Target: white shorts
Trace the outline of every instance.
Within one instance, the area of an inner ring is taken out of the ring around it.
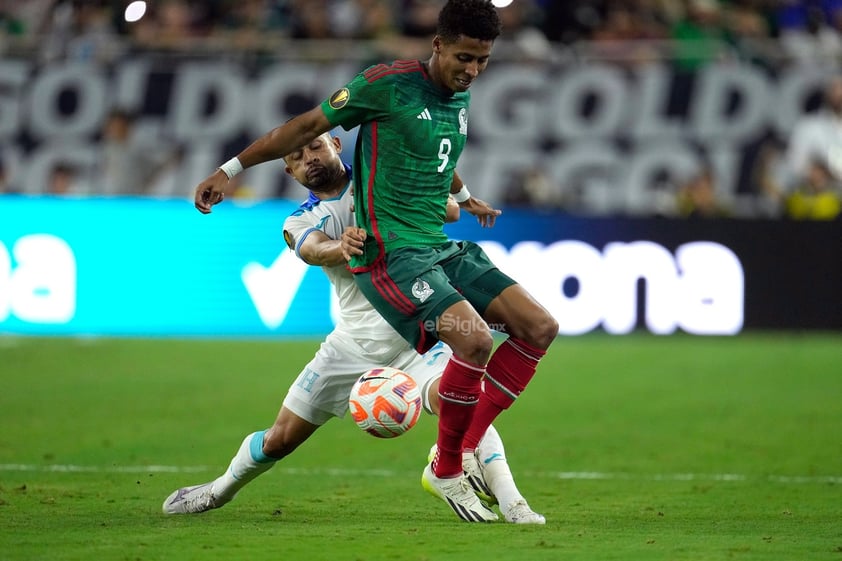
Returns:
[[[313,358],[304,368],[291,386],[283,402],[284,406],[303,419],[313,424],[322,425],[332,417],[342,418],[348,410],[348,400],[351,388],[361,375],[372,368],[389,366],[405,371],[413,377],[421,390],[425,410],[431,412],[427,393],[431,384],[440,377],[452,353],[449,347],[440,342],[423,355],[419,354],[399,337],[389,341],[377,340],[355,339],[346,334],[334,331],[326,338]]]

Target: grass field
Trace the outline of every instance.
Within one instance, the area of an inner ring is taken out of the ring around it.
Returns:
[[[330,423],[294,454],[252,484],[225,508],[196,516],[166,517],[159,512],[164,497],[176,487],[210,480],[223,470],[246,433],[270,425],[287,387],[319,342],[282,342],[0,338],[0,559],[5,561],[56,560],[489,560],[745,560],[842,561],[842,335],[789,334],[712,338],[597,335],[557,340],[522,399],[497,422],[522,492],[548,520],[546,527],[465,524],[420,488],[419,478],[436,426],[429,417],[401,439],[381,442],[359,431],[348,418]]]

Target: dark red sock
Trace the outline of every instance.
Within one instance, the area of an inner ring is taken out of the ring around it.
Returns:
[[[432,466],[434,474],[438,477],[456,476],[462,474],[462,444],[465,433],[471,423],[475,407],[479,398],[481,382],[485,367],[467,362],[453,355],[445,367],[438,390],[440,400],[437,445],[437,453]]]
[[[474,450],[490,425],[502,411],[508,408],[520,394],[534,375],[539,360],[545,355],[546,351],[510,337],[498,346],[489,362],[479,401],[475,409],[471,424],[463,441],[463,450]]]

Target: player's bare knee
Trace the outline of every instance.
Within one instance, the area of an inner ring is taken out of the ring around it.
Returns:
[[[553,341],[558,335],[559,329],[559,325],[556,319],[548,313],[545,313],[531,321],[526,328],[525,332],[521,338],[532,346],[542,349],[547,349]]]
[[[493,339],[490,332],[477,332],[472,334],[466,338],[458,353],[454,350],[453,352],[465,360],[474,364],[483,364],[487,363],[493,348]]]
[[[468,321],[461,324],[455,324],[444,329],[440,329],[438,333],[440,340],[450,346],[455,356],[473,364],[485,364],[490,356],[493,346],[493,339],[490,331],[485,324],[468,326]]]
[[[544,349],[548,348],[558,335],[559,333],[559,323],[553,316],[548,313],[547,312],[541,325],[541,331],[540,335],[541,343],[539,346]]]

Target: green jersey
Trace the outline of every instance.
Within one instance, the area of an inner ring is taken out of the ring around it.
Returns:
[[[449,92],[434,84],[419,60],[376,65],[365,70],[320,105],[330,123],[348,130],[360,125],[354,156],[354,200],[357,225],[367,231],[368,237],[364,254],[351,260],[352,270],[364,270],[385,252],[401,247],[438,247],[449,240],[443,231],[447,200],[456,164],[467,139],[467,114],[470,98],[469,92]]]

